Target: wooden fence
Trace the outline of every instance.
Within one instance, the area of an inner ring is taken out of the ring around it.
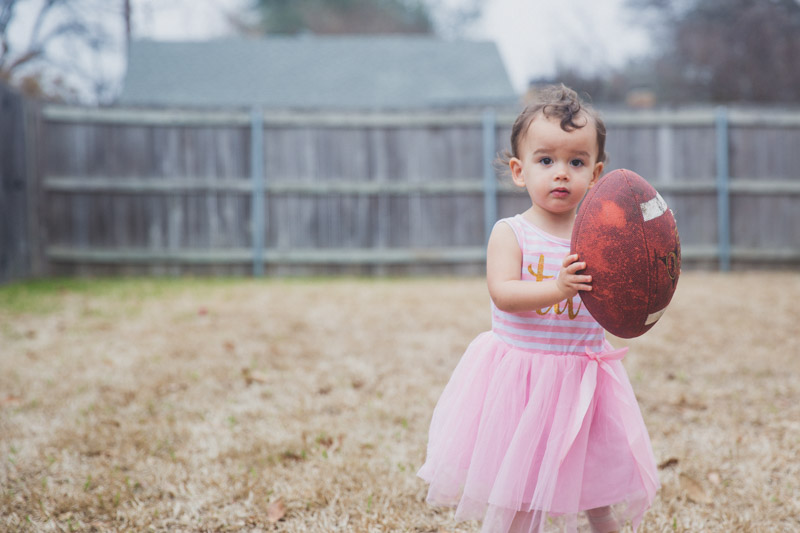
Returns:
[[[25,127],[26,117],[24,101],[21,96],[0,84],[0,283],[27,276],[31,269],[31,257],[28,218],[30,212],[27,175],[27,155],[25,139]]]
[[[481,272],[487,233],[496,219],[525,209],[526,196],[513,190],[492,166],[497,153],[506,148],[513,115],[494,113],[358,114],[79,108],[49,105],[37,110],[27,129],[28,143],[35,148],[28,162],[28,205],[41,206],[28,216],[32,275],[79,274],[260,274]],[[800,146],[800,112],[703,108],[662,111],[607,111],[609,168],[631,168],[651,181],[677,215],[685,266],[740,268],[756,266],[783,267],[800,264],[800,174],[793,161]]]

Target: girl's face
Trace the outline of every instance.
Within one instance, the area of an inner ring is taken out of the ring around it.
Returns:
[[[583,127],[568,132],[563,130],[558,119],[553,119],[540,115],[532,121],[526,133],[522,136],[518,152],[519,157],[511,159],[510,164],[513,182],[520,187],[525,187],[532,201],[532,213],[536,218],[567,217],[574,217],[578,206],[588,189],[592,187],[599,177],[604,163],[597,161],[597,141],[595,128],[589,122]]]

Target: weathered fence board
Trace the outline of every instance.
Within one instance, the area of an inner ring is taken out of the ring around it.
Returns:
[[[134,109],[88,109],[49,105],[42,108],[28,142],[36,147],[34,175],[28,177],[28,203],[42,205],[43,219],[36,225],[33,263],[42,264],[36,274],[104,273],[229,273],[412,272],[445,269],[480,272],[487,233],[496,217],[509,216],[526,208],[527,198],[514,190],[506,176],[495,177],[490,156],[506,149],[513,115],[441,113],[398,114],[292,113]],[[607,169],[629,167],[652,181],[676,213],[686,265],[716,266],[727,253],[735,266],[800,264],[800,177],[792,160],[800,143],[800,113],[722,109],[727,129],[720,137],[720,110],[704,108],[663,111],[606,111],[609,159]],[[719,142],[724,143],[727,172],[719,165]],[[730,225],[720,232],[721,208],[726,210]]]
[[[0,283],[26,276],[31,268],[31,243],[30,238],[27,172],[27,151],[25,135],[25,125],[26,117],[23,99],[0,83]]]

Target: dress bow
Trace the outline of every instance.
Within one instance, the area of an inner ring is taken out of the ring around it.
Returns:
[[[598,375],[598,370],[601,369],[615,381],[614,389],[623,386],[608,361],[618,361],[623,359],[629,348],[615,349],[606,342],[604,348],[612,348],[594,352],[587,348],[585,354],[590,361],[581,378],[578,401],[572,414],[565,443],[562,449],[561,463],[565,459],[566,455],[572,446],[582,426],[589,409],[597,387]],[[615,395],[626,404],[630,403],[624,395],[619,393],[615,389]]]

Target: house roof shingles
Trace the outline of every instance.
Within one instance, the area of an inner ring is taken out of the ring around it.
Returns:
[[[326,37],[301,36],[297,37],[272,37],[259,40],[227,39],[198,42],[170,42],[136,41],[131,44],[128,71],[119,104],[191,107],[260,106],[264,108],[374,110],[513,106],[518,101],[494,42],[444,41],[429,37],[401,36],[366,36]]]

